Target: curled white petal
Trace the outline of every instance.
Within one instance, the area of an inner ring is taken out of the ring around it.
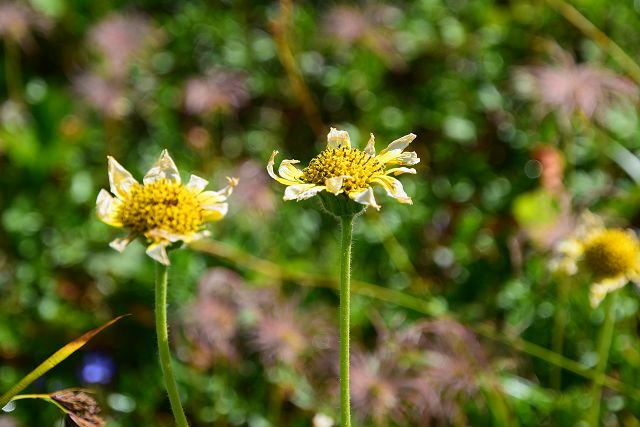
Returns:
[[[412,168],[400,167],[398,168],[393,168],[386,171],[386,174],[392,174],[395,176],[406,173],[412,174],[416,174],[416,169]]]
[[[108,174],[111,192],[119,198],[124,199],[133,185],[138,183],[129,172],[112,157],[108,155]]]
[[[208,184],[208,181],[200,177],[195,175],[191,175],[187,184],[186,187],[190,190],[196,193],[201,193]]]
[[[217,204],[226,200],[232,193],[234,187],[238,185],[239,180],[236,178],[227,177],[228,185],[222,189],[218,191],[207,191],[201,192],[198,196],[198,200],[205,210],[207,206]]]
[[[113,197],[108,191],[102,189],[99,193],[96,202],[96,209],[97,217],[103,222],[109,225],[117,227],[121,227],[122,225],[121,221],[117,219],[117,212],[119,207],[122,203],[122,201]]]
[[[628,278],[623,275],[612,277],[613,278],[607,278],[593,284],[590,289],[590,297],[589,295],[591,306],[594,308],[598,306],[607,295],[609,293],[621,288],[627,284]]]
[[[206,230],[201,231],[190,235],[184,240],[185,243],[189,243],[203,239],[203,238],[211,236],[211,232],[207,230]]]
[[[146,254],[158,262],[166,266],[171,265],[166,251],[167,242],[156,242],[158,243],[153,243],[146,248]]]
[[[109,246],[119,252],[123,252],[130,242],[136,237],[132,236],[126,236],[128,237],[121,238],[117,238],[110,242]]]
[[[174,243],[183,240],[187,239],[187,235],[176,233],[160,228],[155,228],[150,230],[145,233],[145,237],[156,242],[166,242]]]
[[[275,156],[278,154],[278,151],[273,151],[271,156],[268,162],[267,167],[268,174],[275,180],[285,185],[289,185],[296,184],[302,181],[292,179],[288,179],[277,176],[274,171]],[[295,162],[295,160],[286,160],[289,162]]]
[[[203,214],[205,221],[217,221],[223,218],[227,214],[228,210],[228,203],[212,203],[214,204],[204,205],[202,207],[204,211]]]
[[[327,136],[327,148],[337,148],[344,147],[349,148],[351,147],[349,135],[347,131],[339,130],[332,127],[329,132]]]
[[[285,190],[283,198],[285,200],[295,200],[300,201],[315,196],[319,192],[324,190],[327,188],[324,186],[319,186],[315,184],[297,184],[289,185]]]
[[[416,152],[402,152],[396,157],[386,162],[388,164],[397,164],[407,166],[411,166],[420,163],[420,158],[418,157]]]
[[[365,153],[371,156],[375,156],[375,137],[373,133],[370,133],[370,138],[364,150]]]
[[[179,172],[173,160],[166,149],[162,151],[162,152],[159,158],[155,164],[147,173],[143,179],[144,184],[149,184],[164,179],[179,184],[181,183]]]
[[[376,183],[380,185],[384,188],[388,195],[396,199],[401,203],[412,204],[412,200],[406,193],[401,182],[393,177],[383,175],[373,178],[371,181]]]
[[[278,171],[279,175],[285,179],[290,181],[299,182],[300,178],[304,173],[293,165],[300,162],[297,160],[283,160],[280,165]]]
[[[371,206],[377,210],[380,210],[381,206],[377,204],[371,186],[359,191],[353,191],[348,193],[349,197],[353,200],[359,203],[366,205]]]
[[[383,150],[375,157],[381,164],[385,164],[395,159],[400,156],[402,152],[416,137],[416,135],[412,133],[404,136],[393,141]]]
[[[326,179],[325,182],[326,190],[336,195],[343,192],[342,186],[345,179],[350,179],[351,177],[347,175],[338,176]]]

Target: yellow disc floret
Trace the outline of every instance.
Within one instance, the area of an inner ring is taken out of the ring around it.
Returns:
[[[370,180],[374,177],[384,174],[384,169],[381,163],[372,156],[358,149],[347,147],[341,147],[337,148],[329,148],[324,150],[310,161],[309,165],[302,171],[303,173],[300,178],[303,182],[321,185],[324,185],[326,179],[342,176],[347,176],[343,184],[343,190],[347,192],[354,190],[363,189],[369,186]]]
[[[630,273],[636,268],[637,264],[639,247],[637,240],[633,238],[630,234],[622,230],[616,229],[610,229],[602,232],[590,239],[585,246],[584,258],[587,266],[597,277],[612,277]]]
[[[203,223],[204,218],[202,209],[195,193],[179,183],[162,179],[145,185],[134,183],[118,211],[118,217],[124,226],[130,228],[134,233],[145,234],[151,230],[158,229],[181,235],[187,235],[198,231]]]

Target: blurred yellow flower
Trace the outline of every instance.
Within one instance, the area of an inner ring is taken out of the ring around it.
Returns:
[[[600,219],[592,214],[586,212],[582,217],[573,236],[561,242],[558,247],[559,257],[554,260],[552,264],[553,269],[572,275],[577,273],[580,265],[591,274],[595,281],[591,286],[590,293],[590,302],[593,307],[597,307],[608,294],[624,286],[630,281],[640,284],[640,242],[634,231],[611,228],[605,228]]]
[[[323,191],[336,195],[344,194],[354,201],[364,205],[380,209],[375,199],[372,187],[373,183],[379,185],[386,190],[387,194],[402,203],[411,204],[412,200],[405,192],[400,181],[392,177],[405,173],[416,174],[416,169],[404,167],[417,164],[420,160],[415,152],[402,152],[417,136],[411,133],[390,143],[386,148],[376,155],[374,146],[375,140],[372,133],[364,151],[351,147],[349,135],[346,131],[331,128],[327,136],[327,148],[310,161],[309,165],[301,171],[295,165],[299,160],[283,160],[278,170],[279,177],[274,172],[275,157],[278,151],[273,152],[267,166],[268,173],[274,179],[287,186],[284,195],[284,200],[301,200],[309,198]],[[385,170],[386,165],[395,165],[400,166]]]
[[[129,236],[122,238],[118,238],[110,243],[111,247],[122,252],[130,242],[139,236],[144,236],[149,243],[146,252],[153,259],[165,265],[170,265],[166,250],[170,244],[180,241],[188,243],[208,235],[207,231],[202,229],[205,222],[220,220],[227,214],[228,204],[224,203],[238,182],[236,178],[227,178],[229,184],[220,191],[203,191],[209,181],[192,174],[187,184],[183,185],[176,165],[166,150],[163,150],[158,160],[143,178],[143,184],[138,183],[129,172],[112,157],[108,155],[108,171],[111,194],[102,188],[96,200],[98,218],[106,224],[116,227],[123,227],[129,230]]]

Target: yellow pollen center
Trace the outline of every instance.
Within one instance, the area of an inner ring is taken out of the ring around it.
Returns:
[[[184,186],[180,184],[163,179],[149,184],[134,184],[131,188],[119,210],[118,217],[124,226],[139,234],[144,234],[155,229],[160,229],[172,233],[184,235],[198,231],[203,222],[203,211],[195,194]]]
[[[617,229],[607,230],[596,236],[587,243],[585,250],[585,261],[588,268],[598,277],[611,277],[631,272],[636,267],[639,247],[637,240],[627,232]]]
[[[308,166],[304,169],[301,178],[304,182],[320,185],[325,185],[325,179],[341,176],[349,176],[350,178],[344,180],[342,189],[347,192],[368,187],[371,179],[376,176],[383,175],[384,171],[382,164],[373,157],[358,149],[343,147],[339,148],[328,148],[324,150],[311,160]]]

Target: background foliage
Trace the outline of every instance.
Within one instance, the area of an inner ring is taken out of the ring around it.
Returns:
[[[551,244],[569,232],[579,209],[589,208],[624,226],[638,226],[638,168],[637,64],[639,50],[640,2],[579,0],[572,4],[621,48],[606,44],[562,2],[431,0],[396,3],[252,2],[35,0],[0,4],[2,47],[0,132],[0,390],[4,390],[63,344],[118,314],[133,313],[31,387],[34,393],[81,385],[95,389],[109,426],[170,425],[169,407],[162,388],[153,329],[153,266],[139,243],[118,254],[106,245],[118,232],[95,220],[94,201],[99,189],[107,187],[106,155],[112,155],[139,177],[167,147],[183,173],[194,172],[221,188],[225,176],[241,177],[226,219],[212,226],[213,240],[174,254],[170,291],[171,330],[185,406],[193,425],[309,426],[317,412],[336,417],[334,361],[337,303],[332,278],[338,275],[339,238],[335,220],[321,212],[317,201],[281,202],[282,188],[266,176],[265,166],[272,149],[304,163],[322,149],[329,125],[348,130],[356,145],[362,146],[373,131],[380,147],[409,131],[417,134],[418,174],[402,180],[415,205],[400,205],[380,194],[384,209],[358,217],[355,230],[353,339],[360,352],[354,360],[354,405],[363,425],[579,425],[590,403],[588,395],[597,359],[594,340],[605,314],[587,304],[588,280],[571,280],[563,300],[548,267]],[[629,285],[619,295],[616,328],[602,410],[604,425],[639,425],[638,291]],[[49,426],[60,416],[42,402],[19,401],[0,425]],[[562,308],[567,318],[563,356],[550,351],[554,320]],[[421,401],[414,401],[403,394],[425,372]],[[556,365],[565,366],[559,386],[552,377]]]

